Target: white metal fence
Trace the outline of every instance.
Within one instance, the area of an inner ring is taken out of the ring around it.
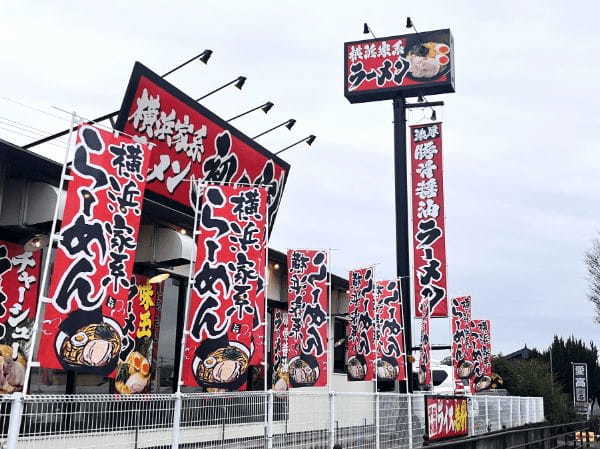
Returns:
[[[423,445],[425,418],[424,399],[422,394],[323,392],[292,391],[288,393],[263,392],[205,393],[170,395],[14,395],[0,397],[0,440],[3,448],[70,449],[103,448],[136,449],[140,448],[271,449],[295,448],[300,449],[331,449],[337,443],[344,449],[416,449]],[[469,402],[469,434],[473,435],[544,421],[543,398],[496,396],[471,396]]]

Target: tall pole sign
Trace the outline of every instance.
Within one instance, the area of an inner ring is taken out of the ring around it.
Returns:
[[[406,104],[406,98],[454,92],[454,63],[453,40],[449,29],[349,42],[344,43],[344,95],[352,103],[386,100],[392,100],[394,117],[394,154],[396,221],[396,268],[403,298],[410,298],[411,282],[410,255],[408,190],[409,186],[407,161],[406,122],[406,108],[415,107],[440,106],[443,102]],[[412,355],[411,300],[404,300],[403,305],[403,315],[407,352],[407,356]],[[408,378],[412,381],[412,368],[411,357],[407,357]],[[408,382],[408,391],[412,391],[412,382]]]
[[[588,386],[587,363],[572,363],[573,369],[573,395],[574,405],[576,413],[586,415],[588,408]]]

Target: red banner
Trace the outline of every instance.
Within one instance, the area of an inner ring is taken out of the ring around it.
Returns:
[[[202,195],[202,206],[199,212],[199,232],[196,242],[196,257],[187,320],[188,335],[186,339],[183,366],[183,384],[189,386],[201,386],[210,391],[238,390],[246,385],[249,365],[260,365],[264,358],[264,325],[267,189],[256,187],[224,186],[211,185],[204,188]]]
[[[426,390],[431,389],[432,385],[431,368],[431,354],[430,331],[430,313],[427,300],[421,303],[421,310],[420,310],[422,319],[421,324],[421,331],[419,367],[418,377],[419,385]]]
[[[451,355],[455,384],[457,392],[463,392],[473,371],[472,349],[470,339],[471,309],[471,296],[465,296],[452,299],[451,312],[451,322],[452,342]]]
[[[430,305],[431,317],[448,317],[448,311],[446,284],[446,267],[443,186],[442,165],[442,137],[441,122],[425,125],[410,126],[412,163],[412,199],[414,278],[415,303],[414,308],[417,317],[421,317],[420,312],[420,302],[427,300]]]
[[[425,416],[426,422],[425,424],[426,430],[425,440],[432,441],[468,436],[468,399],[464,397],[440,396],[435,396],[425,395],[425,406],[426,412]]]
[[[288,338],[289,374],[291,387],[327,386],[328,316],[329,312],[328,299],[328,282],[327,255],[326,251],[306,250],[288,250],[287,256],[288,268],[288,315],[289,319]]]
[[[55,256],[48,301],[46,305],[39,354],[41,367],[109,375],[115,368],[123,345],[127,345],[123,330],[127,316],[127,301],[135,256],[149,154],[146,147],[125,136],[116,137],[113,133],[90,126],[83,126],[78,129],[75,151],[63,214],[59,241]]]
[[[491,325],[489,320],[472,320],[470,324],[470,335],[473,363],[473,372],[470,378],[470,387],[473,394],[487,389],[491,386],[492,368],[491,337]]]
[[[131,280],[131,285],[126,307],[127,315],[123,328],[124,337],[117,367],[114,374],[116,391],[122,394],[145,393],[150,392],[150,383],[155,366],[155,355],[158,344],[159,330],[160,309],[162,300],[162,293],[161,284],[150,284],[145,276],[135,275]]]
[[[27,252],[22,246],[0,240],[0,394],[10,393],[22,390],[28,356],[31,349],[33,324],[35,319],[39,287],[41,258],[40,252]]]
[[[347,342],[346,351],[347,377],[349,381],[367,381],[374,380],[374,365],[376,353],[375,340],[375,304],[374,271],[371,267],[367,268],[354,270],[349,272],[348,310],[349,322],[347,326]]]
[[[289,389],[288,348],[288,313],[280,309],[275,309],[273,316],[273,324],[271,340],[272,342],[272,353],[271,362],[273,371],[272,388],[276,391],[285,391]]]
[[[377,377],[378,381],[391,381],[396,380],[401,381],[406,380],[404,332],[404,327],[402,301],[398,281],[377,281],[377,319],[378,337],[376,340],[378,344]]]
[[[268,186],[269,226],[273,225],[289,170],[288,164],[189,97],[140,63],[136,62],[115,127],[131,135],[139,135],[154,145],[147,181],[148,191],[173,201],[173,207],[192,207],[194,203],[190,182],[184,180],[194,179],[217,183],[224,182]]]
[[[401,96],[406,97],[454,92],[454,61],[452,37],[448,29],[406,35],[385,37],[344,43],[345,63],[345,96],[351,103],[389,99]]]

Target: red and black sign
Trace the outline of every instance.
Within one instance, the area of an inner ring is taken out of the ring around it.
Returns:
[[[375,292],[374,269],[371,267],[349,271],[348,314],[350,320],[347,325],[347,340],[346,353],[347,377],[349,381],[369,381],[374,380],[374,366],[376,354],[375,329],[376,320],[375,311]]]
[[[442,155],[442,127],[440,122],[426,125],[410,126],[412,189],[413,244],[415,308],[416,317],[421,317],[421,301],[428,301],[431,317],[448,317],[448,306],[446,286],[446,265]]]
[[[406,97],[454,92],[454,63],[453,40],[449,29],[349,42],[344,43],[344,67],[345,71],[344,94],[351,103],[356,103],[389,99],[401,96]]]
[[[421,303],[421,329],[420,352],[418,378],[419,385],[426,390],[431,389],[432,385],[431,360],[430,324],[430,311],[428,306],[428,302],[425,301]]]
[[[223,186],[209,185],[204,187],[201,198],[202,209],[198,211],[199,231],[196,241],[196,256],[186,328],[188,332],[183,363],[183,384],[189,386],[201,386],[209,391],[228,391],[241,389],[247,382],[249,365],[260,365],[264,359],[264,323],[267,193],[266,188],[247,186]]]
[[[322,250],[288,250],[288,337],[289,379],[291,387],[326,386],[327,381],[328,321],[329,312],[328,299],[328,284],[327,253]]]
[[[391,381],[395,380],[402,381],[406,379],[404,334],[402,300],[398,281],[377,281],[377,332],[378,336],[376,340],[378,344],[377,375],[378,381]]]
[[[155,366],[155,356],[158,344],[160,312],[162,299],[162,291],[161,284],[150,284],[145,276],[135,275],[132,281],[127,304],[127,318],[123,330],[125,343],[122,347],[117,366],[114,374],[116,390],[121,394],[144,393],[149,392],[151,380]]]
[[[273,325],[271,338],[272,344],[272,353],[271,362],[273,369],[272,389],[276,391],[285,391],[289,389],[288,348],[288,315],[287,311],[280,309],[276,309],[273,314]]]
[[[134,67],[115,127],[129,134],[144,137],[150,144],[154,144],[147,180],[148,197],[159,195],[157,199],[177,209],[188,211],[194,205],[191,180],[200,180],[213,183],[239,183],[268,186],[269,226],[274,222],[289,170],[288,164],[236,129],[156,74],[138,62]]]
[[[41,367],[108,375],[115,369],[119,356],[130,343],[125,336],[129,321],[128,300],[135,257],[149,155],[147,147],[123,135],[117,136],[113,133],[90,126],[82,126],[77,131],[76,145],[55,258],[45,312],[39,354]]]
[[[464,391],[464,386],[468,384],[468,380],[473,371],[473,365],[472,350],[470,338],[471,314],[471,299],[470,295],[451,299],[451,324],[452,340],[451,355],[456,391]]]
[[[21,245],[0,241],[0,394],[11,393],[22,390],[28,356],[31,349],[33,324],[35,319],[39,289],[41,257],[39,252],[28,252]]]
[[[470,323],[470,337],[473,365],[473,372],[470,378],[470,387],[473,394],[487,389],[491,386],[492,368],[491,337],[491,325],[489,320],[472,320]]]
[[[425,395],[425,427],[426,431],[425,440],[430,441],[435,441],[468,436],[468,399],[463,396],[449,396]]]

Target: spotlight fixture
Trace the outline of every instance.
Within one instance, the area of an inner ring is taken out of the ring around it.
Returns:
[[[437,120],[437,115],[435,110],[432,110],[431,118],[429,118],[433,121]]]
[[[410,17],[407,17],[406,24],[406,28],[413,28],[414,26],[412,21]]]
[[[270,132],[283,126],[285,126],[289,131],[293,127],[296,122],[296,120],[294,119],[290,119],[273,127],[253,137],[252,138],[252,139],[256,139]]]
[[[306,142],[310,147],[314,141],[315,141],[316,137],[315,135],[310,135],[306,140]]]
[[[213,51],[209,49],[208,49],[203,52],[201,57],[198,59],[205,64],[207,64],[208,61],[212,55]]]
[[[42,234],[37,234],[32,237],[24,244],[24,248],[26,251],[33,252],[37,251],[49,245],[49,239],[46,235]]]
[[[295,125],[296,121],[295,119],[290,119],[285,126],[288,130],[291,130],[294,125]]]
[[[423,96],[418,96],[418,98],[417,102],[419,103],[423,103],[425,101]]]
[[[243,76],[240,76],[237,80],[235,84],[235,87],[241,90],[246,81],[247,78]]]
[[[170,273],[158,273],[150,278],[147,283],[153,284],[157,284],[161,283],[165,281],[170,277]]]
[[[269,112],[270,110],[274,105],[273,103],[269,101],[270,102],[265,103],[261,108],[261,109],[265,114]]]
[[[363,28],[363,34],[369,34],[369,27],[367,23],[364,23]]]
[[[276,152],[275,155],[277,155],[299,144],[303,142],[305,142],[310,146],[315,141],[316,137],[315,135],[310,135],[306,137],[282,149]]]

